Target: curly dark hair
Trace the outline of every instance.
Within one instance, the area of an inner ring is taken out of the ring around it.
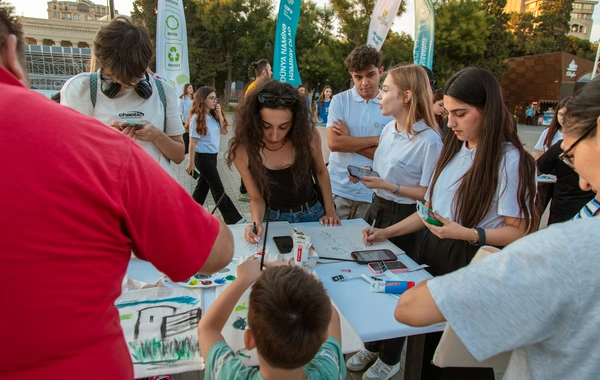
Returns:
[[[24,71],[27,67],[26,62],[24,42],[24,37],[23,28],[19,18],[14,15],[14,7],[8,3],[0,3],[0,46],[3,46],[8,36],[12,34],[16,36],[17,40],[17,54],[19,58],[19,61]]]
[[[235,130],[233,138],[229,142],[229,148],[227,152],[227,163],[230,168],[240,148],[247,151],[249,169],[264,197],[268,201],[269,197],[267,172],[261,158],[261,153],[265,146],[263,139],[263,124],[261,119],[260,110],[264,108],[275,109],[289,109],[292,113],[292,124],[286,137],[290,140],[295,152],[294,163],[291,168],[295,186],[299,187],[308,181],[312,181],[311,176],[312,157],[311,147],[317,136],[317,132],[309,120],[308,111],[303,101],[294,87],[287,83],[270,80],[258,85],[255,90],[248,94],[244,101],[237,107],[235,114]],[[292,106],[287,106],[277,103],[272,105],[260,103],[258,98],[261,93],[268,93],[279,96],[292,94],[297,100]]]
[[[350,72],[357,72],[369,69],[372,65],[379,69],[381,67],[382,59],[382,53],[378,51],[374,48],[370,46],[366,45],[359,45],[351,52],[345,60],[344,63]]]

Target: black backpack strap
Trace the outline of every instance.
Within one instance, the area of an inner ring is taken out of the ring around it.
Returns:
[[[97,91],[97,80],[98,76],[96,72],[92,72],[94,73],[90,73],[90,95],[91,101],[93,108],[95,108]]]

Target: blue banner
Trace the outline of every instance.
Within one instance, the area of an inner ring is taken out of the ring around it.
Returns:
[[[273,68],[273,78],[282,82],[287,82],[295,87],[302,83],[298,69],[295,48],[295,38],[300,15],[301,0],[281,0],[279,10],[276,29],[276,33]]]
[[[435,29],[434,10],[433,5],[431,0],[415,0],[415,29],[414,52],[414,60],[415,64],[421,65],[431,69],[433,64],[434,46],[434,33]]]

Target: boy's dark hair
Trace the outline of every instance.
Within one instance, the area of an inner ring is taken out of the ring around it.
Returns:
[[[296,89],[305,88],[306,90],[306,86],[303,84],[299,84]]]
[[[24,38],[22,25],[17,17],[13,15],[14,7],[7,3],[0,3],[0,47],[4,45],[8,36],[14,34],[17,39],[17,53],[23,70],[27,69],[24,44]]]
[[[249,300],[248,323],[255,339],[257,349],[262,357],[273,367],[283,369],[294,369],[302,367],[312,360],[327,337],[328,328],[331,318],[331,303],[324,287],[320,281],[299,267],[293,266],[282,266],[267,269],[252,287]]]
[[[379,69],[381,67],[382,57],[382,53],[378,51],[374,48],[370,46],[366,45],[358,45],[348,56],[344,62],[345,66],[348,68],[349,72],[357,72],[369,69],[372,65]]]
[[[251,64],[252,68],[254,69],[256,78],[257,78],[261,75],[263,71],[267,69],[267,65],[269,65],[269,61],[266,59],[260,59],[260,60]]]
[[[118,16],[102,27],[97,33],[94,39],[94,53],[103,70],[110,73],[111,79],[126,84],[135,84],[145,72],[152,57],[153,53],[153,47],[151,38],[148,29],[142,24],[136,24],[130,18],[122,16]]]

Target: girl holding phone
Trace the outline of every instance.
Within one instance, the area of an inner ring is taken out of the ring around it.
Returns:
[[[241,176],[250,197],[250,208],[253,224],[246,229],[244,236],[248,242],[258,242],[263,233],[263,222],[267,217],[273,221],[303,222],[318,221],[325,225],[339,225],[340,221],[334,210],[329,175],[322,157],[320,137],[318,132],[308,119],[308,111],[298,93],[291,85],[273,80],[269,80],[250,93],[236,111],[236,128],[234,136],[230,141],[227,161],[229,165],[234,164]],[[267,204],[271,207],[269,215],[265,215]]]
[[[195,167],[201,173],[192,196],[199,204],[204,205],[209,189],[216,203],[223,197],[218,207],[225,223],[230,224],[245,222],[245,218],[242,217],[225,191],[217,169],[217,156],[219,151],[220,139],[220,134],[227,134],[227,123],[222,112],[214,89],[209,87],[201,87],[196,92],[187,123],[187,127],[190,132],[189,153],[190,151],[189,162],[185,172],[192,175]]]
[[[489,72],[481,68],[471,67],[460,71],[447,82],[444,91],[444,104],[449,113],[448,122],[449,132],[444,141],[444,145],[426,196],[426,206],[435,211],[435,216],[443,225],[437,226],[424,222],[416,213],[397,224],[383,229],[376,229],[370,236],[363,230],[366,244],[428,228],[419,256],[419,262],[430,266],[427,270],[434,276],[446,274],[467,265],[480,246],[487,244],[502,247],[537,229],[539,221],[539,213],[535,204],[536,188],[535,178],[536,172],[534,160],[524,149],[516,132],[514,120],[504,103],[499,83]],[[465,379],[494,379],[493,369],[453,368],[438,368],[429,363],[442,334],[427,334],[423,359],[422,378],[434,379],[440,376]]]
[[[393,116],[394,120],[385,126],[380,136],[379,145],[374,155],[373,168],[381,177],[367,176],[360,180],[366,187],[374,190],[374,197],[365,219],[370,225],[375,219],[375,227],[384,228],[394,225],[415,213],[417,200],[423,200],[442,148],[442,143],[432,107],[432,95],[428,77],[424,69],[418,65],[412,64],[394,68],[389,71],[378,97],[383,116]],[[399,370],[401,353],[405,338],[396,338],[383,341],[365,343],[365,350],[360,351],[348,360],[347,366],[350,371],[359,371],[365,368],[378,352],[379,358],[366,372],[366,378],[383,378],[382,374],[392,375]],[[414,259],[422,237],[421,232],[415,232],[388,239]],[[357,177],[348,176],[351,182],[358,183]]]

